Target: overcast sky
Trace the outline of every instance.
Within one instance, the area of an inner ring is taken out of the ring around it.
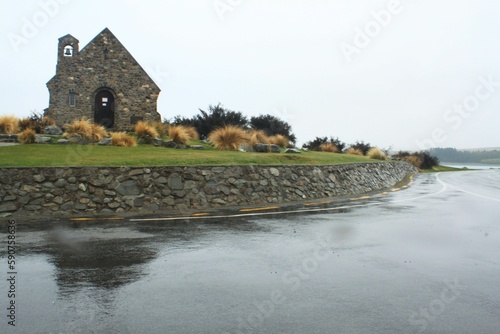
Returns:
[[[301,144],[318,136],[336,136],[349,144],[360,139],[383,148],[418,149],[430,146],[468,148],[500,146],[500,0],[232,0],[84,0],[0,0],[1,30],[1,114],[28,116],[31,110],[41,111],[48,106],[49,97],[46,83],[55,73],[58,38],[69,33],[80,40],[80,50],[105,27],[109,28],[161,87],[158,108],[163,118],[169,119],[178,114],[189,117],[212,104],[222,103],[226,108],[248,115],[272,114],[290,123]]]

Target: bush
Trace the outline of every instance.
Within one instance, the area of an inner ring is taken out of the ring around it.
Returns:
[[[183,127],[188,136],[190,140],[199,140],[199,135],[195,127],[188,125],[184,125]]]
[[[387,155],[381,150],[375,147],[373,147],[367,152],[367,156],[372,159],[382,160],[386,160],[387,159]]]
[[[255,130],[261,130],[265,132],[269,136],[281,135],[287,137],[289,142],[295,143],[296,137],[292,132],[291,126],[286,122],[272,115],[260,115],[255,117],[251,117],[250,122],[250,126]]]
[[[414,152],[411,153],[407,151],[400,151],[393,156],[394,159],[403,160],[412,163],[416,167],[422,169],[432,169],[432,167],[439,165],[439,159],[435,156],[431,155],[428,151],[424,151]]]
[[[334,145],[337,149],[337,153],[342,153],[346,145],[345,143],[340,140],[336,137],[317,137],[313,140],[308,142],[303,145],[303,148],[316,151],[322,151],[322,145],[330,144]]]
[[[331,142],[327,142],[320,145],[321,152],[322,151],[326,152],[337,153],[338,152],[338,148],[332,143]]]
[[[135,146],[137,145],[136,141],[134,137],[129,135],[124,132],[113,132],[109,135],[111,135],[111,141],[113,146],[117,146],[130,147]]]
[[[140,121],[134,126],[134,131],[138,138],[142,141],[146,143],[152,143],[152,139],[160,137],[157,131],[154,127],[147,123],[142,121]]]
[[[148,125],[156,130],[158,137],[164,137],[168,135],[169,125],[165,123],[158,121],[148,121],[147,124]]]
[[[43,133],[44,127],[56,125],[55,121],[51,117],[47,116],[43,116],[42,114],[37,113],[34,110],[31,115],[20,120],[19,123],[20,129],[21,131],[30,128],[34,130],[37,134]]]
[[[92,123],[91,124],[91,133],[92,133],[90,141],[99,141],[103,139],[104,138],[108,137],[109,134],[104,126],[98,124]]]
[[[87,119],[83,118],[79,120],[75,120],[69,124],[65,125],[66,130],[65,137],[72,134],[79,135],[83,138],[92,142],[97,142],[108,136],[106,129],[102,126],[94,123]]]
[[[290,144],[290,140],[286,136],[279,134],[272,136],[269,139],[271,143],[279,146],[283,148],[285,148],[289,146]]]
[[[369,143],[365,143],[362,141],[358,141],[354,144],[351,144],[350,146],[351,148],[360,150],[362,153],[362,155],[367,155],[368,151],[370,150],[371,146]]]
[[[240,145],[248,142],[248,135],[245,130],[239,127],[235,126],[226,126],[217,129],[213,131],[209,134],[208,139],[212,144],[215,147],[222,150],[230,150],[237,151]]]
[[[349,148],[348,148],[346,152],[347,154],[363,156],[363,152],[362,150],[351,147]]]
[[[262,130],[250,130],[248,133],[249,140],[250,146],[254,146],[256,144],[260,143],[267,144],[271,143],[269,136]]]
[[[171,140],[176,143],[185,145],[190,138],[190,137],[184,126],[170,126],[169,130],[168,135],[170,139]]]
[[[33,129],[29,128],[27,128],[19,133],[19,135],[18,139],[20,143],[25,144],[31,144],[35,142],[36,133]]]
[[[19,120],[17,117],[13,116],[0,116],[0,133],[9,134],[15,134],[19,132],[20,131],[19,124]]]

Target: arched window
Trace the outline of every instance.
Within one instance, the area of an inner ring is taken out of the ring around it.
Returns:
[[[68,45],[64,47],[64,56],[67,57],[71,57],[73,56],[73,52],[74,52],[73,46],[69,45]]]
[[[76,105],[76,94],[74,90],[70,90],[69,92],[68,101],[70,106],[75,107]]]

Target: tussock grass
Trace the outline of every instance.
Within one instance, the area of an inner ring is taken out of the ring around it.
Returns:
[[[360,149],[358,149],[350,147],[350,148],[347,149],[346,153],[348,154],[362,156],[364,155],[362,150]]]
[[[286,136],[279,134],[275,135],[270,137],[270,142],[273,144],[280,146],[281,148],[285,148],[289,146],[290,142],[288,138]]]
[[[270,137],[262,130],[250,130],[248,133],[250,147],[251,145],[252,147],[256,144],[261,143],[266,144],[270,144],[271,142]]]
[[[164,137],[168,135],[169,127],[169,125],[159,121],[148,121],[147,124],[155,129],[158,135],[158,137]]]
[[[99,141],[108,136],[106,129],[102,126],[94,123],[87,119],[83,118],[79,120],[75,120],[69,124],[65,125],[66,130],[65,137],[72,134],[79,135],[83,138],[93,142]]]
[[[402,160],[406,161],[412,164],[416,167],[420,169],[423,162],[423,159],[417,155],[410,155],[408,156],[403,158]]]
[[[137,146],[136,140],[133,136],[129,135],[124,132],[113,132],[109,135],[111,135],[112,145],[115,146],[130,147]]]
[[[21,144],[30,144],[35,143],[36,131],[30,128],[27,128],[19,133],[19,135],[18,139]]]
[[[190,137],[184,126],[170,126],[168,133],[168,137],[174,142],[178,144],[182,144],[185,145],[190,138]]]
[[[19,120],[17,117],[13,116],[5,115],[7,116],[0,116],[0,133],[7,134],[15,134],[19,132],[20,131],[19,124]]]
[[[379,148],[373,147],[367,152],[367,156],[372,159],[381,160],[385,160],[387,159],[387,155],[382,151]]]
[[[200,137],[198,132],[195,127],[187,125],[182,126],[188,135],[190,140],[199,140]]]
[[[332,143],[331,142],[327,142],[320,145],[320,150],[324,152],[338,153],[339,151],[337,147]]]
[[[92,133],[91,138],[92,141],[99,141],[109,136],[108,132],[107,131],[104,127],[104,126],[92,123],[91,124],[91,129]]]
[[[159,134],[157,130],[152,126],[145,122],[141,121],[140,121],[134,126],[134,131],[138,138],[143,140],[148,143],[150,143],[154,138],[158,138]]]
[[[242,128],[235,126],[225,126],[212,131],[209,135],[208,139],[212,144],[215,148],[222,150],[236,151],[239,149],[239,145],[244,144],[248,142],[248,135]]]

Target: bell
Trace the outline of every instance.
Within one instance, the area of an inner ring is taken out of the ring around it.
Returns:
[[[72,54],[71,50],[70,48],[66,48],[65,51],[64,55],[67,56],[71,56]]]

